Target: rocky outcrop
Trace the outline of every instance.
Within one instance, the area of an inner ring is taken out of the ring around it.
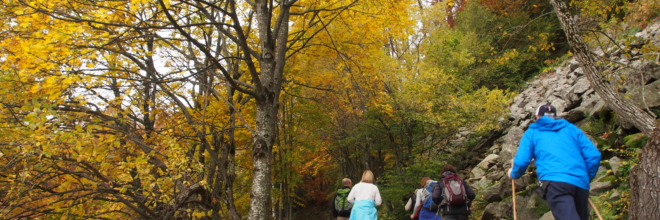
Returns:
[[[552,71],[541,74],[528,83],[527,89],[514,98],[509,108],[508,127],[489,149],[484,160],[472,169],[470,176],[471,184],[487,203],[481,219],[499,219],[512,218],[511,182],[504,172],[511,167],[511,161],[517,150],[519,142],[525,130],[534,121],[533,116],[536,108],[542,104],[550,103],[557,108],[559,116],[571,122],[579,125],[583,123],[585,118],[598,117],[600,111],[611,111],[591,87],[580,65],[575,59],[571,58]],[[594,51],[619,66],[611,66],[605,67],[613,72],[617,72],[623,82],[617,86],[625,97],[630,97],[636,105],[644,109],[660,109],[660,67],[655,60],[644,60],[640,51],[635,51],[624,54],[619,50],[606,51]],[[518,219],[554,219],[550,213],[535,213],[531,211],[538,201],[543,201],[534,193],[536,178],[531,164],[527,174],[515,181],[517,191],[529,192],[517,196]],[[591,194],[596,195],[612,189],[614,184],[608,176],[616,175],[620,165],[619,158],[612,158],[608,161],[613,173],[607,172],[605,168],[599,172],[598,176],[591,185]],[[660,22],[651,25],[644,31],[637,34],[640,42],[650,42],[643,40],[659,41],[660,31]],[[624,129],[632,129],[632,125],[623,119],[617,119],[616,123]]]

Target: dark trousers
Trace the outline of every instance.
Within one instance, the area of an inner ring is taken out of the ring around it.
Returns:
[[[589,214],[588,206],[589,192],[588,190],[580,188],[568,183],[551,181],[547,186],[546,199],[556,220],[588,220]]]
[[[469,220],[468,215],[443,215],[443,220]]]

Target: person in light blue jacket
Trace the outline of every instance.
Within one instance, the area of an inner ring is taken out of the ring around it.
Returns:
[[[522,138],[516,155],[513,161],[513,165],[509,172],[509,177],[515,179],[523,175],[531,160],[535,160],[536,170],[539,181],[545,185],[544,197],[548,202],[554,217],[558,220],[573,220],[577,219],[588,220],[589,215],[588,205],[590,182],[595,176],[599,167],[601,155],[599,151],[579,128],[563,119],[556,119],[556,109],[550,105],[542,105],[537,109],[536,114],[537,121],[529,126]]]

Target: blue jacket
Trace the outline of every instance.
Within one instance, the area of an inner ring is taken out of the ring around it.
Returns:
[[[531,159],[535,159],[536,171],[540,180],[554,181],[568,183],[584,189],[589,190],[590,184],[590,180],[594,178],[599,167],[601,154],[598,150],[582,131],[574,125],[563,119],[555,120],[545,116],[538,119],[536,123],[531,124],[522,137],[514,162],[511,173],[511,177],[515,179],[523,175],[529,164]]]

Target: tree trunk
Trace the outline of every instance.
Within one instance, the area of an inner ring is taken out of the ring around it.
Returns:
[[[629,208],[629,218],[634,220],[639,219],[660,219],[660,172],[658,168],[660,165],[658,154],[660,151],[660,131],[654,131],[656,126],[656,122],[654,118],[633,104],[629,99],[625,99],[618,95],[612,87],[610,83],[606,81],[595,65],[594,58],[589,55],[587,47],[580,35],[571,17],[566,5],[563,1],[550,0],[560,21],[570,44],[577,59],[582,65],[585,71],[585,74],[590,82],[591,86],[596,92],[619,116],[624,118],[651,138],[647,144],[642,150],[639,156],[639,164],[632,169],[630,178],[631,194],[631,202]]]
[[[629,212],[629,219],[633,220],[654,219],[660,219],[660,154],[660,129],[656,129],[654,133],[649,140],[647,144],[640,153],[639,158],[639,164],[635,166],[631,169],[630,184],[631,190]]]
[[[260,63],[259,82],[256,86],[256,130],[253,138],[254,142],[252,155],[253,163],[253,179],[249,213],[247,220],[267,220],[270,216],[271,166],[272,148],[275,140],[278,117],[279,96],[281,92],[282,75],[286,58],[289,15],[289,3],[282,2],[277,22],[274,29],[271,29],[272,9],[273,1],[263,0],[256,0],[255,8],[261,53],[259,59]]]

